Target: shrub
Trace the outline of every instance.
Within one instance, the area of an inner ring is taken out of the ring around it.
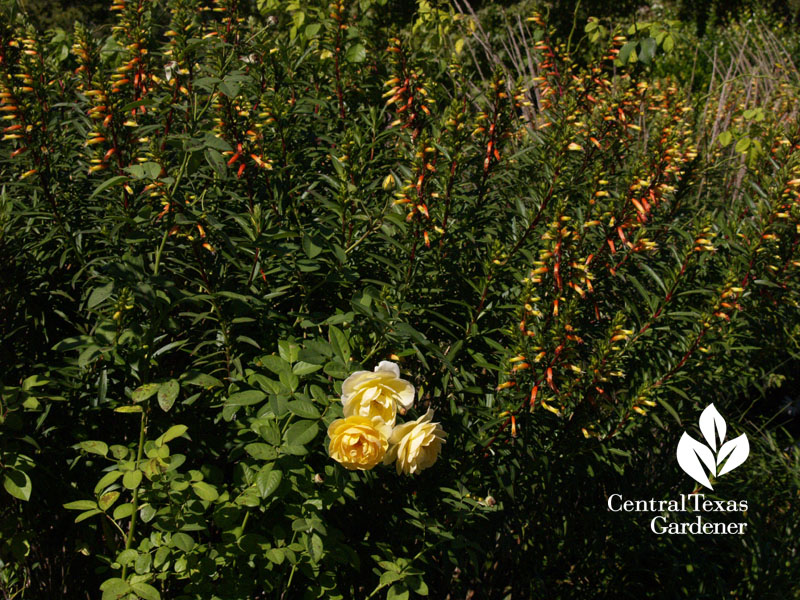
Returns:
[[[503,52],[492,48],[502,29],[483,36],[480,20],[422,1],[412,26],[401,31],[381,24],[385,3],[261,3],[259,14],[233,0],[119,1],[111,36],[98,40],[80,25],[70,36],[36,34],[22,20],[1,24],[0,87],[3,121],[0,251],[2,270],[2,466],[5,485],[0,553],[3,592],[34,597],[72,596],[101,587],[103,598],[346,598],[469,595],[497,598],[532,595],[677,594],[694,588],[716,598],[724,591],[788,593],[797,564],[796,520],[798,455],[779,434],[747,427],[754,447],[748,467],[729,474],[716,488],[749,497],[749,537],[718,542],[654,536],[604,509],[614,491],[664,498],[692,491],[684,477],[664,470],[679,432],[711,400],[734,418],[746,412],[742,400],[796,352],[800,214],[797,121],[789,95],[776,95],[769,110],[711,89],[738,128],[727,145],[672,80],[618,56],[627,40],[609,33],[585,66],[577,64],[538,14],[517,21],[526,42]],[[349,471],[329,459],[324,430],[342,415],[342,381],[383,362],[396,362],[417,393],[406,423],[432,409],[448,435],[437,464],[410,478],[389,468]]]

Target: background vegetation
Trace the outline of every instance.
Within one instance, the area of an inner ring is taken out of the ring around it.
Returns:
[[[621,14],[593,5],[431,3],[343,2],[120,0],[69,27],[28,3],[7,3],[0,25],[0,366],[0,586],[5,598],[262,598],[797,597],[800,455],[796,444],[800,324],[800,175],[796,9],[767,17],[748,4],[721,15],[718,5],[693,4],[708,18],[704,26],[675,7],[629,6]],[[417,477],[397,477],[393,469],[349,473],[327,457],[325,427],[341,414],[341,383],[350,373],[393,359],[418,389],[412,419],[433,408],[449,436],[438,463]],[[749,461],[716,483],[712,498],[748,500],[745,536],[655,536],[645,516],[606,512],[607,496],[668,499],[697,490],[675,464],[676,442],[711,401],[752,446]]]

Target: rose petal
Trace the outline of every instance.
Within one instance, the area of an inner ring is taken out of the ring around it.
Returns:
[[[389,361],[381,361],[374,369],[375,372],[388,372],[392,374],[395,378],[400,378],[400,371],[398,366],[396,363]]]

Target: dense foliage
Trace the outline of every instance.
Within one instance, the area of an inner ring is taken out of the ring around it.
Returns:
[[[38,32],[20,14],[0,22],[0,366],[0,587],[6,598],[98,597],[110,598],[627,597],[789,597],[797,593],[800,454],[790,433],[773,427],[781,394],[797,393],[800,352],[800,122],[797,109],[798,75],[782,33],[756,20],[698,41],[688,24],[660,17],[625,24],[592,17],[563,36],[526,2],[506,11],[420,2],[407,27],[394,26],[387,0],[240,3],[236,0],[117,0],[110,34]],[[448,436],[435,465],[409,478],[390,469],[348,471],[328,457],[327,426],[342,415],[342,382],[355,371],[372,369],[382,361],[394,361],[417,391],[407,422],[433,409]],[[636,517],[606,511],[608,495],[669,499],[698,490],[674,463],[676,441],[711,401],[752,444],[748,463],[716,482],[712,497],[748,499],[748,536],[656,536]]]

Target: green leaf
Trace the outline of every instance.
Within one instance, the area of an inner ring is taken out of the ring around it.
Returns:
[[[122,476],[122,472],[118,470],[114,470],[105,474],[98,482],[94,489],[95,494],[99,493],[113,483],[120,477]]]
[[[183,379],[183,383],[207,388],[220,387],[224,384],[218,379],[209,375],[195,371],[191,371],[186,373]]]
[[[402,574],[396,571],[385,571],[381,576],[379,582],[380,587],[384,587],[388,586],[397,581],[401,580],[404,576]]]
[[[279,565],[283,563],[285,559],[285,552],[280,548],[271,548],[265,553],[265,557],[271,562]]]
[[[146,162],[141,164],[127,167],[124,170],[130,174],[133,178],[138,180],[143,179],[157,179],[162,171],[160,164],[153,162]]]
[[[142,582],[132,583],[131,586],[133,590],[138,596],[144,600],[161,600],[160,592],[157,589],[150,585]]]
[[[260,363],[274,373],[279,375],[283,373],[287,373],[291,372],[291,364],[279,356],[275,355],[266,355],[259,358]]]
[[[285,373],[280,374],[279,379],[282,384],[292,392],[296,390],[299,384],[299,377],[290,371]]]
[[[363,44],[357,43],[350,47],[347,51],[345,55],[345,61],[352,63],[359,63],[364,61],[366,57],[366,50]]]
[[[309,374],[317,371],[322,368],[322,364],[313,364],[303,361],[299,361],[292,366],[292,372],[296,375],[301,376]]]
[[[151,521],[158,511],[152,505],[148,504],[143,504],[140,509],[140,515],[143,522],[147,523]]]
[[[17,498],[27,502],[30,498],[32,486],[28,475],[22,471],[14,469],[7,469],[4,474],[4,487],[8,493]]]
[[[385,600],[407,600],[409,597],[409,591],[404,582],[400,581],[393,584],[389,589]]]
[[[304,251],[308,258],[312,259],[319,255],[322,251],[322,248],[315,243],[311,235],[306,234],[303,238],[302,243]]]
[[[315,421],[305,420],[301,420],[291,425],[284,435],[286,442],[291,445],[303,445],[314,439],[319,431],[319,427]]]
[[[105,181],[99,185],[89,197],[89,201],[90,200],[110,187],[121,183],[128,180],[130,178],[122,174],[111,178]]]
[[[68,510],[80,510],[84,511],[98,508],[97,502],[89,500],[78,500],[61,505]]]
[[[192,487],[197,496],[206,501],[211,502],[215,501],[219,496],[219,494],[215,487],[203,481],[200,481],[192,483]]]
[[[315,533],[311,535],[309,546],[310,554],[313,562],[318,563],[321,559],[323,555],[324,546],[321,537]]]
[[[195,543],[192,537],[184,532],[173,533],[171,540],[171,545],[178,548],[186,553],[190,552],[194,547]]]
[[[188,427],[184,425],[173,425],[156,440],[156,445],[160,447],[161,446],[185,434],[188,429]]]
[[[118,578],[106,579],[100,586],[100,590],[103,592],[102,596],[102,600],[119,600],[129,593],[131,591],[131,587],[125,580]]]
[[[300,417],[308,419],[316,419],[320,417],[320,414],[318,410],[310,400],[299,399],[288,402],[289,411]]]
[[[334,349],[335,354],[341,359],[344,365],[348,365],[351,354],[350,346],[346,336],[341,330],[331,324],[329,327],[329,336],[330,342]]]
[[[105,511],[113,505],[120,496],[120,491],[111,491],[101,496],[98,501],[98,505],[101,510]]]
[[[172,379],[160,385],[158,392],[158,403],[162,410],[168,412],[173,405],[178,396],[180,389],[180,385],[177,380]]]
[[[269,466],[270,468],[265,467],[260,471],[256,477],[256,482],[259,493],[262,499],[266,498],[274,492],[278,487],[282,478],[282,472]]]
[[[142,413],[142,407],[138,405],[125,405],[115,408],[114,411],[120,413]]]
[[[119,520],[130,517],[133,514],[134,508],[132,503],[126,503],[117,506],[113,512],[113,517],[115,520]]]
[[[106,456],[108,452],[108,448],[107,444],[101,441],[84,441],[79,443],[79,447],[83,450],[87,452],[97,454],[102,456]]]
[[[737,142],[735,146],[735,152],[740,153],[745,153],[750,146],[751,142],[750,138],[746,137],[741,137]]]
[[[627,63],[636,45],[636,41],[629,41],[624,44],[617,55],[617,59],[623,64]]]
[[[673,49],[675,44],[673,36],[668,33],[664,38],[662,43],[662,47],[665,52],[671,52]]]
[[[124,473],[123,478],[123,486],[128,489],[132,490],[136,488],[140,485],[143,475],[142,471],[138,470],[133,471],[129,471]]]
[[[119,553],[116,560],[119,564],[124,566],[129,565],[134,562],[138,555],[138,550],[132,549],[125,549]]]
[[[682,425],[681,420],[679,415],[675,408],[665,400],[659,397],[658,401],[670,414],[676,421],[680,427]]]
[[[275,447],[262,443],[252,443],[245,446],[245,451],[251,456],[257,460],[274,460],[277,456],[277,451]]]
[[[289,340],[280,340],[278,343],[280,357],[284,360],[291,364],[297,360],[300,348],[297,343]]]
[[[90,295],[87,301],[87,308],[91,309],[105,301],[113,293],[114,285],[112,281],[102,286],[95,288]]]
[[[134,403],[138,403],[148,399],[157,393],[160,389],[161,385],[157,383],[148,383],[150,384],[145,384],[137,388],[132,394],[132,400]]]
[[[262,402],[267,397],[264,392],[257,390],[249,390],[232,394],[228,399],[226,404],[230,406],[246,406],[256,404]]]
[[[98,509],[91,509],[93,510],[88,510],[80,514],[75,518],[74,523],[78,523],[91,517],[102,513],[102,511]]]
[[[657,47],[656,39],[652,37],[647,37],[640,42],[639,46],[640,50],[637,57],[645,64],[649,64],[652,60],[654,58]]]

